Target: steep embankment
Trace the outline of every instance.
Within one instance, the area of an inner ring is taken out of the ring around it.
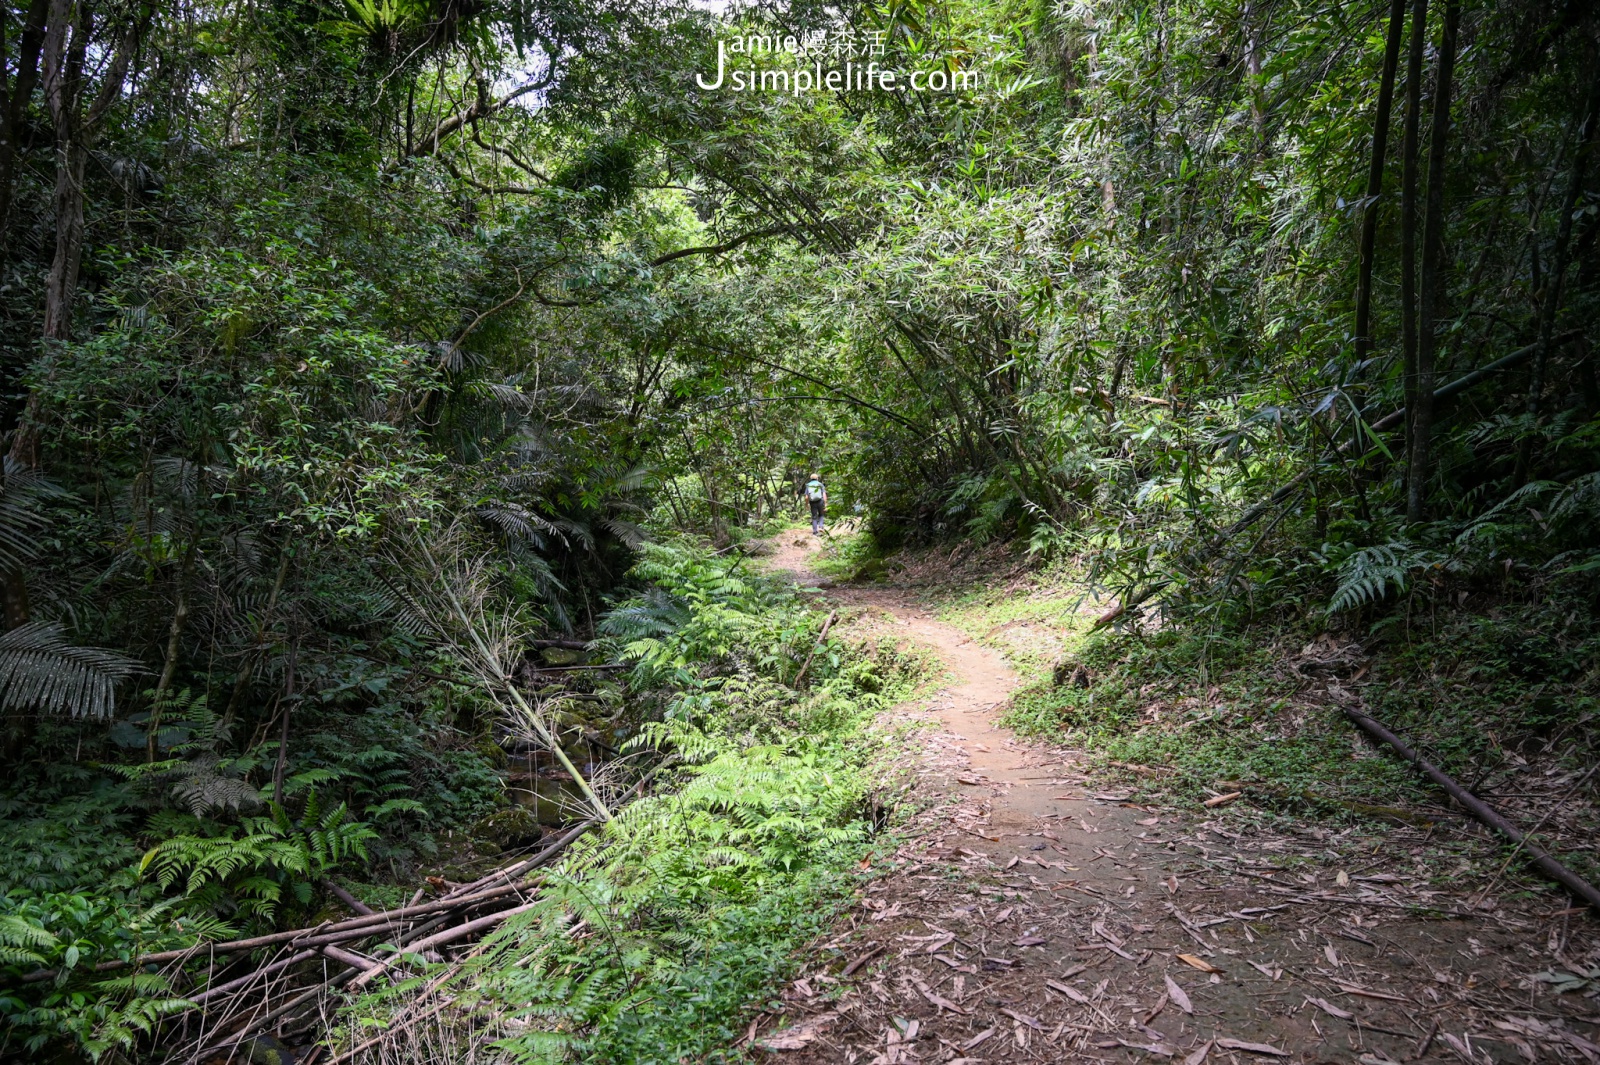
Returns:
[[[1600,1060],[1594,1003],[1573,995],[1557,998],[1533,974],[1572,963],[1592,950],[1593,922],[1572,912],[1550,913],[1548,900],[1499,901],[1440,888],[1421,871],[1436,841],[1461,832],[1450,826],[1285,829],[1266,819],[1229,818],[1229,799],[1188,810],[1138,804],[1093,782],[1080,751],[1018,741],[996,721],[1018,678],[1000,655],[936,619],[908,587],[838,587],[822,590],[832,605],[877,616],[896,639],[932,649],[950,670],[949,686],[909,712],[926,723],[915,791],[926,803],[905,828],[905,842],[833,937],[822,944],[784,994],[783,1016],[758,1018],[745,1042],[787,1062],[932,1062],[1206,1060],[1360,1061],[1369,1065],[1411,1060]],[[816,546],[809,536],[784,534],[769,564],[808,584]]]

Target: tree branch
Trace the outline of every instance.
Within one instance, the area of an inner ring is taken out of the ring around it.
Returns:
[[[852,395],[832,384],[802,372],[748,353],[731,350],[717,345],[700,342],[698,346],[737,358],[742,358],[815,384],[862,407],[869,409],[914,432],[926,434],[926,430],[903,416]]]
[[[787,232],[792,228],[787,225],[778,225],[749,232],[724,244],[691,247],[672,252],[650,261],[650,267],[657,267],[680,258],[698,254],[716,255],[730,251],[750,241]]]
[[[432,132],[425,136],[410,150],[409,155],[418,157],[436,154],[442,141],[452,135],[471,122],[497,113],[521,97],[545,87],[550,81],[548,74],[545,78],[533,80],[513,90],[499,100],[489,101],[485,92],[480,91],[478,98],[465,110],[437,124]],[[483,89],[483,84],[480,80],[478,88]]]

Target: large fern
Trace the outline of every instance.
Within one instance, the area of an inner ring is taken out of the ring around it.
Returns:
[[[140,671],[138,662],[111,650],[74,645],[66,640],[60,625],[35,621],[0,634],[0,709],[31,709],[77,717],[107,717],[114,711],[116,684]]]
[[[1445,565],[1449,559],[1438,552],[1419,547],[1406,540],[1396,540],[1357,550],[1344,559],[1338,566],[1338,585],[1326,611],[1331,614],[1382,600],[1392,593],[1403,592],[1415,572]]]

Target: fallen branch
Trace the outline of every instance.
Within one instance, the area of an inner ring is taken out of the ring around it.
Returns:
[[[818,638],[811,651],[807,656],[794,682],[794,687],[798,689],[816,653],[822,646],[826,640],[829,631],[837,616],[837,611],[831,611],[822,628]]]
[[[482,902],[512,894],[519,887],[510,885],[486,890],[474,895],[442,900],[311,927],[288,930],[245,939],[219,942],[202,941],[188,947],[137,956],[131,960],[112,959],[95,964],[93,971],[103,972],[187,959],[201,952],[218,954],[239,952],[288,943],[298,947],[315,947],[368,937],[382,930],[422,916],[463,909]],[[33,971],[20,978],[25,984],[55,978],[56,970]]]
[[[1371,736],[1382,741],[1429,777],[1478,820],[1499,832],[1518,846],[1527,854],[1533,866],[1600,911],[1600,890],[1568,869],[1492,808],[1422,757],[1379,722],[1350,705],[1342,708],[1348,717]]]
[[[371,916],[376,912],[363,903],[342,887],[330,880],[323,880],[324,886],[343,903],[356,914],[364,916]]]
[[[311,959],[317,952],[313,950],[304,950],[252,971],[235,979],[213,987],[208,987],[205,991],[189,996],[189,1001],[198,1006],[209,1000],[241,989],[260,979],[292,966]]]
[[[514,915],[529,911],[540,903],[531,902],[462,924],[409,944],[403,952],[397,953],[372,966],[355,978],[351,985],[356,991],[389,969],[406,955],[419,954],[436,946],[456,941],[493,926]]]

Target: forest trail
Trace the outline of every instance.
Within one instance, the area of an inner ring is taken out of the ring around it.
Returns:
[[[920,808],[890,864],[783,993],[784,1012],[759,1018],[744,1038],[753,1061],[976,1064],[984,1062],[1238,1062],[1600,1061],[1598,1018],[1536,993],[1527,973],[1559,960],[1584,923],[1538,899],[1525,908],[1433,891],[1413,863],[1436,832],[1405,826],[1354,853],[1347,832],[1311,827],[1294,836],[1223,820],[1225,801],[1193,810],[1137,805],[1124,792],[1100,790],[1085,773],[1081,751],[1021,742],[996,723],[1019,678],[1001,656],[941,621],[908,588],[822,584],[826,600],[939,655],[952,676],[947,687],[903,712],[924,724],[913,795]],[[808,534],[783,533],[765,565],[815,587],[809,563],[819,546]]]

